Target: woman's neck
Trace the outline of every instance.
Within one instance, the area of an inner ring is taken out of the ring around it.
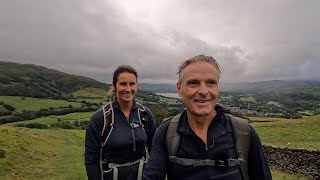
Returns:
[[[133,103],[132,101],[130,102],[120,102],[118,101],[121,111],[123,112],[126,117],[129,117],[132,107]]]

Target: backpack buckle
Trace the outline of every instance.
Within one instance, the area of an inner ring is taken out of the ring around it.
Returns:
[[[229,165],[228,160],[216,160],[216,165],[217,167],[221,167],[226,168],[224,167],[229,167]]]
[[[131,127],[134,128],[138,128],[139,126],[139,124],[131,123]]]

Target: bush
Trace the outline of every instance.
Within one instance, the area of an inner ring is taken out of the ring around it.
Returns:
[[[12,106],[8,104],[4,104],[3,107],[10,111],[15,111],[15,108]]]

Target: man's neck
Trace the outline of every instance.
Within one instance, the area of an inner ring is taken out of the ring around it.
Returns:
[[[212,121],[216,115],[217,114],[215,110],[214,111],[209,114],[210,115],[202,116],[196,116],[192,114],[187,112],[188,122],[190,127],[199,138],[202,139],[205,144],[207,144],[207,136],[208,128],[210,125]]]

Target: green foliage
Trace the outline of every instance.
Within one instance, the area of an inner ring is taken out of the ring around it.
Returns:
[[[3,107],[8,110],[11,111],[15,111],[15,107],[12,106],[8,104],[4,104]]]
[[[29,128],[44,129],[48,129],[48,125],[44,124],[36,123],[30,123],[28,124],[17,124],[14,126],[19,127],[25,127]]]

